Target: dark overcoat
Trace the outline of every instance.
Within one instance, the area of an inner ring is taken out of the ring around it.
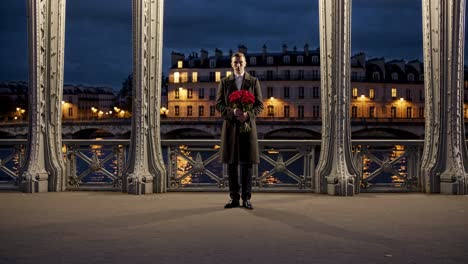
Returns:
[[[234,74],[224,78],[220,81],[217,94],[216,103],[216,108],[221,114],[224,120],[223,122],[221,136],[220,156],[222,163],[238,164],[239,162],[244,163],[259,163],[259,151],[257,137],[257,130],[255,120],[256,116],[263,110],[263,101],[260,84],[258,79],[245,72],[241,89],[247,90],[255,96],[255,101],[252,108],[248,113],[249,118],[246,122],[250,125],[251,131],[244,133],[240,133],[239,128],[241,124],[235,117],[233,110],[229,102],[228,97],[231,93],[237,90]]]

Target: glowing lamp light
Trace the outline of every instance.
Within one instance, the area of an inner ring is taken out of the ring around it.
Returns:
[[[402,97],[401,96],[400,101],[404,101],[404,98]]]

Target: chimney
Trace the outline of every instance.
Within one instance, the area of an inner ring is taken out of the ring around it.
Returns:
[[[202,48],[200,51],[200,62],[203,66],[204,62],[208,59],[208,52]]]
[[[304,47],[304,50],[305,56],[309,56],[309,45],[306,43]]]
[[[215,57],[218,57],[216,58],[221,57],[222,57],[223,53],[220,49],[216,48],[215,51]]]
[[[241,44],[241,45],[238,46],[238,52],[240,52],[244,54],[247,54],[247,47]]]
[[[262,48],[262,52],[263,60],[265,61],[266,60],[267,52],[267,47],[265,43]]]

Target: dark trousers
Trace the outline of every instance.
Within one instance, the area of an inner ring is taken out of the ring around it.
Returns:
[[[252,173],[253,171],[251,163],[240,163],[240,173],[242,189],[242,196],[239,195],[240,187],[239,183],[238,166],[237,164],[228,164],[229,187],[230,195],[231,199],[236,200],[242,199],[243,200],[248,200],[251,198],[252,184]]]

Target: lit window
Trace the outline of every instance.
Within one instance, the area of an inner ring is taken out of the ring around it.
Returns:
[[[178,72],[174,72],[174,83],[179,83],[180,81],[180,73]]]
[[[197,81],[198,83],[198,73],[196,72],[192,72],[192,82],[196,83]]]
[[[273,57],[269,56],[268,58],[267,56],[267,64],[271,65],[272,63],[273,65]]]
[[[184,61],[180,60],[178,62],[178,68],[183,68],[183,62]]]
[[[283,59],[283,63],[288,64],[290,63],[290,56],[288,55],[286,56],[284,56]]]
[[[256,65],[256,57],[251,57],[250,60],[250,64],[252,65]]]
[[[396,88],[392,88],[391,91],[391,96],[392,98],[396,98],[397,96],[397,89]]]
[[[274,116],[274,106],[273,105],[269,105],[268,108],[268,116]]]
[[[184,83],[188,82],[188,73],[186,72],[182,72],[180,75],[180,80],[183,84]]]
[[[355,100],[358,96],[358,88],[353,88],[352,91],[352,96]]]
[[[303,64],[304,59],[302,55],[301,55],[297,57],[297,63],[299,64]]]
[[[226,77],[230,76],[232,73],[231,71],[226,71]]]
[[[374,88],[370,88],[369,91],[369,97],[372,101],[374,99],[375,95],[375,89]]]
[[[216,72],[215,75],[215,82],[220,82],[221,78],[221,72]]]

